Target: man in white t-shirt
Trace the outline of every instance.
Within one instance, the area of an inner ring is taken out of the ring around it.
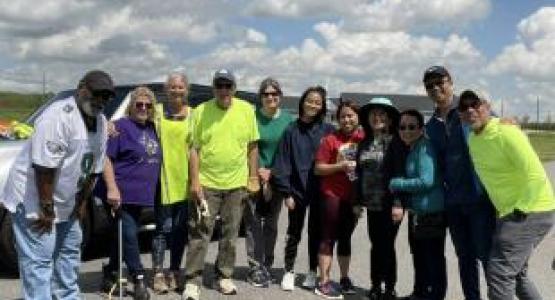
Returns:
[[[12,166],[3,192],[0,196],[0,201],[12,214],[13,226],[24,299],[79,299],[78,272],[80,261],[80,247],[82,236],[79,220],[82,215],[94,183],[95,175],[102,173],[107,138],[105,117],[101,113],[104,107],[115,95],[112,79],[104,71],[90,71],[80,80],[75,96],[56,101],[44,110],[34,124],[35,130],[32,136],[24,146]]]

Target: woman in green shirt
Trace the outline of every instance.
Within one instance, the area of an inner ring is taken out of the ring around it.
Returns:
[[[262,105],[256,110],[257,125],[260,136],[258,141],[259,157],[259,165],[258,174],[261,185],[260,192],[248,200],[244,215],[246,228],[246,236],[245,240],[250,270],[247,279],[252,285],[266,288],[272,279],[269,271],[274,261],[274,251],[277,235],[277,224],[281,207],[281,200],[273,196],[269,183],[274,156],[280,139],[286,127],[293,121],[293,117],[287,112],[280,109],[282,92],[279,82],[272,78],[266,78],[261,82],[258,95]]]

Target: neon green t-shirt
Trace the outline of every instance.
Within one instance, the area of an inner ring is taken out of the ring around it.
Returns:
[[[517,126],[508,124],[501,124],[498,118],[492,118],[480,134],[471,133],[469,140],[469,149],[476,171],[485,187],[500,217],[504,216],[518,209],[524,212],[538,212],[555,210],[555,201],[552,186],[539,158],[533,149],[526,135]]]
[[[165,119],[162,106],[157,106],[157,130],[162,148],[162,159],[160,180],[161,200],[161,204],[171,204],[186,200],[188,196],[188,175],[189,147],[191,140],[191,133],[190,126],[192,109],[188,110],[188,117],[182,120],[177,120]]]
[[[210,100],[198,106],[195,110],[193,116],[193,129],[192,140],[194,147],[198,149],[199,157],[199,176],[201,185],[215,189],[224,190],[245,187],[248,180],[248,144],[259,139],[254,107],[244,100],[234,97],[229,108],[224,110],[217,105],[215,99]]]

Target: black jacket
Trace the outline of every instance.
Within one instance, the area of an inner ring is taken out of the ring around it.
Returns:
[[[297,204],[308,206],[312,200],[318,198],[319,192],[319,182],[318,178],[314,173],[314,164],[315,156],[320,144],[321,139],[326,135],[336,130],[332,125],[322,122],[318,122],[307,124],[298,120],[289,125],[285,131],[280,141],[276,154],[272,171],[271,183],[275,191],[281,194],[285,197],[292,196]]]

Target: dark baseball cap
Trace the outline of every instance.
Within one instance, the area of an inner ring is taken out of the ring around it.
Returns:
[[[449,73],[445,67],[436,65],[437,66],[432,66],[427,69],[424,73],[423,79],[423,83],[433,78],[440,78],[447,77],[451,78],[450,74]]]
[[[80,84],[84,85],[88,89],[93,93],[98,92],[108,92],[113,96],[115,95],[115,91],[112,79],[106,72],[99,70],[92,70],[85,74],[85,76],[81,79]]]
[[[233,73],[229,70],[225,69],[221,69],[217,71],[216,71],[214,75],[213,82],[214,83],[217,81],[222,80],[226,80],[234,84],[235,84],[235,77]]]

